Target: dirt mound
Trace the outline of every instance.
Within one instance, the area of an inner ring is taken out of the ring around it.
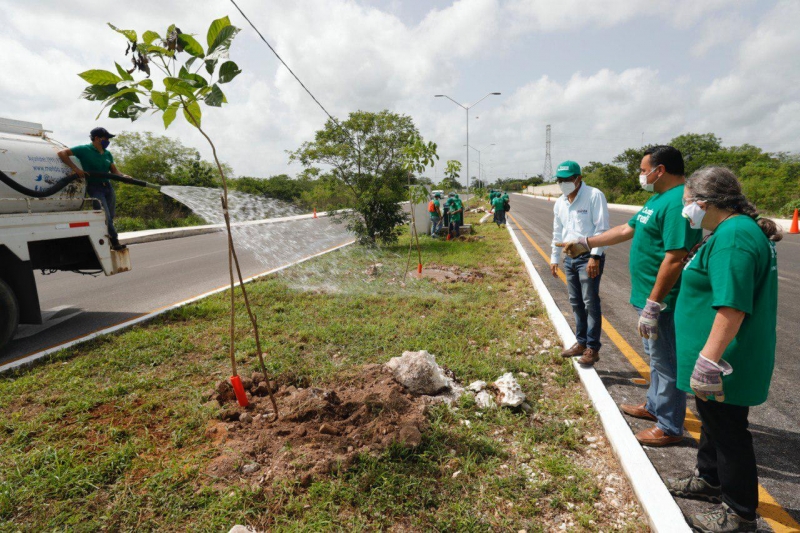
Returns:
[[[427,423],[424,413],[425,405],[423,398],[408,394],[381,365],[366,365],[356,376],[327,388],[298,388],[293,385],[281,385],[276,394],[280,415],[279,421],[269,422],[273,417],[272,405],[268,398],[254,394],[248,407],[243,409],[231,403],[226,394],[218,393],[220,403],[225,405],[219,419],[209,424],[205,434],[219,447],[220,455],[209,464],[206,474],[222,483],[241,482],[249,484],[269,485],[273,479],[297,480],[302,486],[308,486],[314,478],[325,475],[337,468],[347,468],[359,453],[379,452],[395,441],[411,448],[419,445]]]

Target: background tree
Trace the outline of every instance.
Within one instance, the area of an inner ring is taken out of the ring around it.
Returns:
[[[461,163],[456,160],[447,160],[444,172],[445,178],[439,183],[438,187],[443,190],[460,190],[462,186],[458,180],[462,167]]]
[[[352,198],[352,211],[338,213],[335,218],[347,222],[347,228],[356,234],[361,244],[390,243],[396,242],[399,232],[398,226],[406,221],[406,216],[399,202],[407,198],[407,175],[403,167],[403,149],[411,139],[419,134],[410,117],[385,110],[378,113],[358,111],[349,114],[348,119],[339,124],[331,120],[327,121],[324,128],[316,132],[314,140],[304,143],[295,151],[290,153],[290,160],[299,162],[308,169],[313,168],[322,173],[320,166],[329,168],[332,184],[347,190]]]

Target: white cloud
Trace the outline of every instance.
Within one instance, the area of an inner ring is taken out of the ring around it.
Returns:
[[[739,41],[743,35],[748,35],[750,32],[750,26],[741,14],[734,12],[729,15],[712,18],[703,23],[702,28],[699,29],[700,36],[697,42],[692,46],[692,53],[696,56],[703,56],[711,49],[717,46],[729,44]]]

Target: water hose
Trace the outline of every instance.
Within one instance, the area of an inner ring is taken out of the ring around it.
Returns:
[[[20,184],[0,170],[0,181],[17,192],[33,198],[45,198],[53,195],[57,193],[79,177],[77,173],[70,174],[55,183],[50,187],[44,190],[32,190]],[[98,172],[84,172],[90,177],[118,181],[126,184],[152,188],[160,190],[160,186],[136,179],[115,174]]]

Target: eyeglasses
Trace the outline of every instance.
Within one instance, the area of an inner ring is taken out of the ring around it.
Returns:
[[[682,200],[683,206],[686,206],[696,201],[698,199],[694,198],[683,198]]]

